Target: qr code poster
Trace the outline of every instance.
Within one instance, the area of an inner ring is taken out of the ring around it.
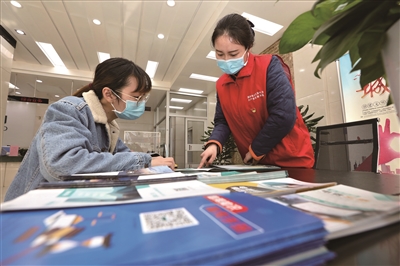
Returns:
[[[159,211],[150,212],[142,213],[140,215],[140,219],[143,233],[151,233],[170,230],[173,230],[186,227],[195,226],[199,224],[199,222],[184,208],[178,208],[174,209],[171,209]]]

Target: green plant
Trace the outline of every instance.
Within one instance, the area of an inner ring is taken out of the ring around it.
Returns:
[[[315,145],[316,139],[311,133],[316,133],[316,126],[318,123],[324,116],[322,116],[315,118],[311,119],[314,115],[316,113],[314,113],[307,115],[307,114],[309,110],[309,106],[307,105],[304,111],[302,110],[304,107],[304,105],[299,105],[298,108],[303,118],[303,120],[309,132],[310,132],[310,137],[312,141],[312,145],[314,150],[315,150]]]
[[[381,51],[387,39],[386,32],[391,26],[399,20],[400,16],[400,6],[398,0],[317,0],[312,9],[298,16],[289,26],[284,33],[280,41],[279,49],[282,54],[296,51],[309,43],[320,45],[322,46],[312,62],[319,61],[314,74],[318,78],[320,73],[326,66],[335,61],[348,52],[351,58],[352,68],[351,72],[360,70],[360,86],[364,86],[380,77],[386,77],[381,55]]]
[[[233,134],[231,134],[223,147],[223,148],[219,155],[218,154],[216,158],[213,163],[213,164],[220,165],[225,165],[233,163],[231,162],[233,154],[237,151],[237,147],[232,135]],[[214,124],[212,121],[212,126],[209,126],[207,131],[205,131],[203,136],[202,137],[201,141],[206,142],[208,141],[214,128]]]

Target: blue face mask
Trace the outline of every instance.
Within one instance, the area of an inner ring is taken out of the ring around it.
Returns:
[[[116,96],[126,103],[126,105],[125,109],[121,112],[116,110],[116,109],[112,103],[111,102],[112,107],[113,105],[114,111],[118,118],[129,120],[134,120],[139,118],[144,113],[145,109],[145,101],[140,101],[138,102],[129,100],[125,100],[121,99],[118,95],[113,92]]]
[[[244,63],[244,55],[245,55],[247,50],[246,50],[243,55],[239,58],[232,59],[228,60],[217,60],[217,63],[221,70],[225,73],[230,75],[238,73],[247,63],[248,62]]]

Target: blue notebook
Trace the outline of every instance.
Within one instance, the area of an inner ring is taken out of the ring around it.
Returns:
[[[323,224],[318,218],[264,199],[243,193],[233,193],[229,194],[200,196],[135,204],[81,208],[0,213],[2,238],[0,265],[13,264],[45,264],[50,265],[61,264],[133,264],[137,265],[172,264],[205,264],[219,261],[224,264],[238,263],[295,248],[314,242],[321,243],[326,234]]]

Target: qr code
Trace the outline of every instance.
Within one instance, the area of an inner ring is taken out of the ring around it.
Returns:
[[[184,208],[179,208],[175,209],[171,209],[159,211],[142,213],[140,215],[140,219],[143,233],[152,233],[161,231],[172,230],[192,226],[198,225],[200,223]]]

